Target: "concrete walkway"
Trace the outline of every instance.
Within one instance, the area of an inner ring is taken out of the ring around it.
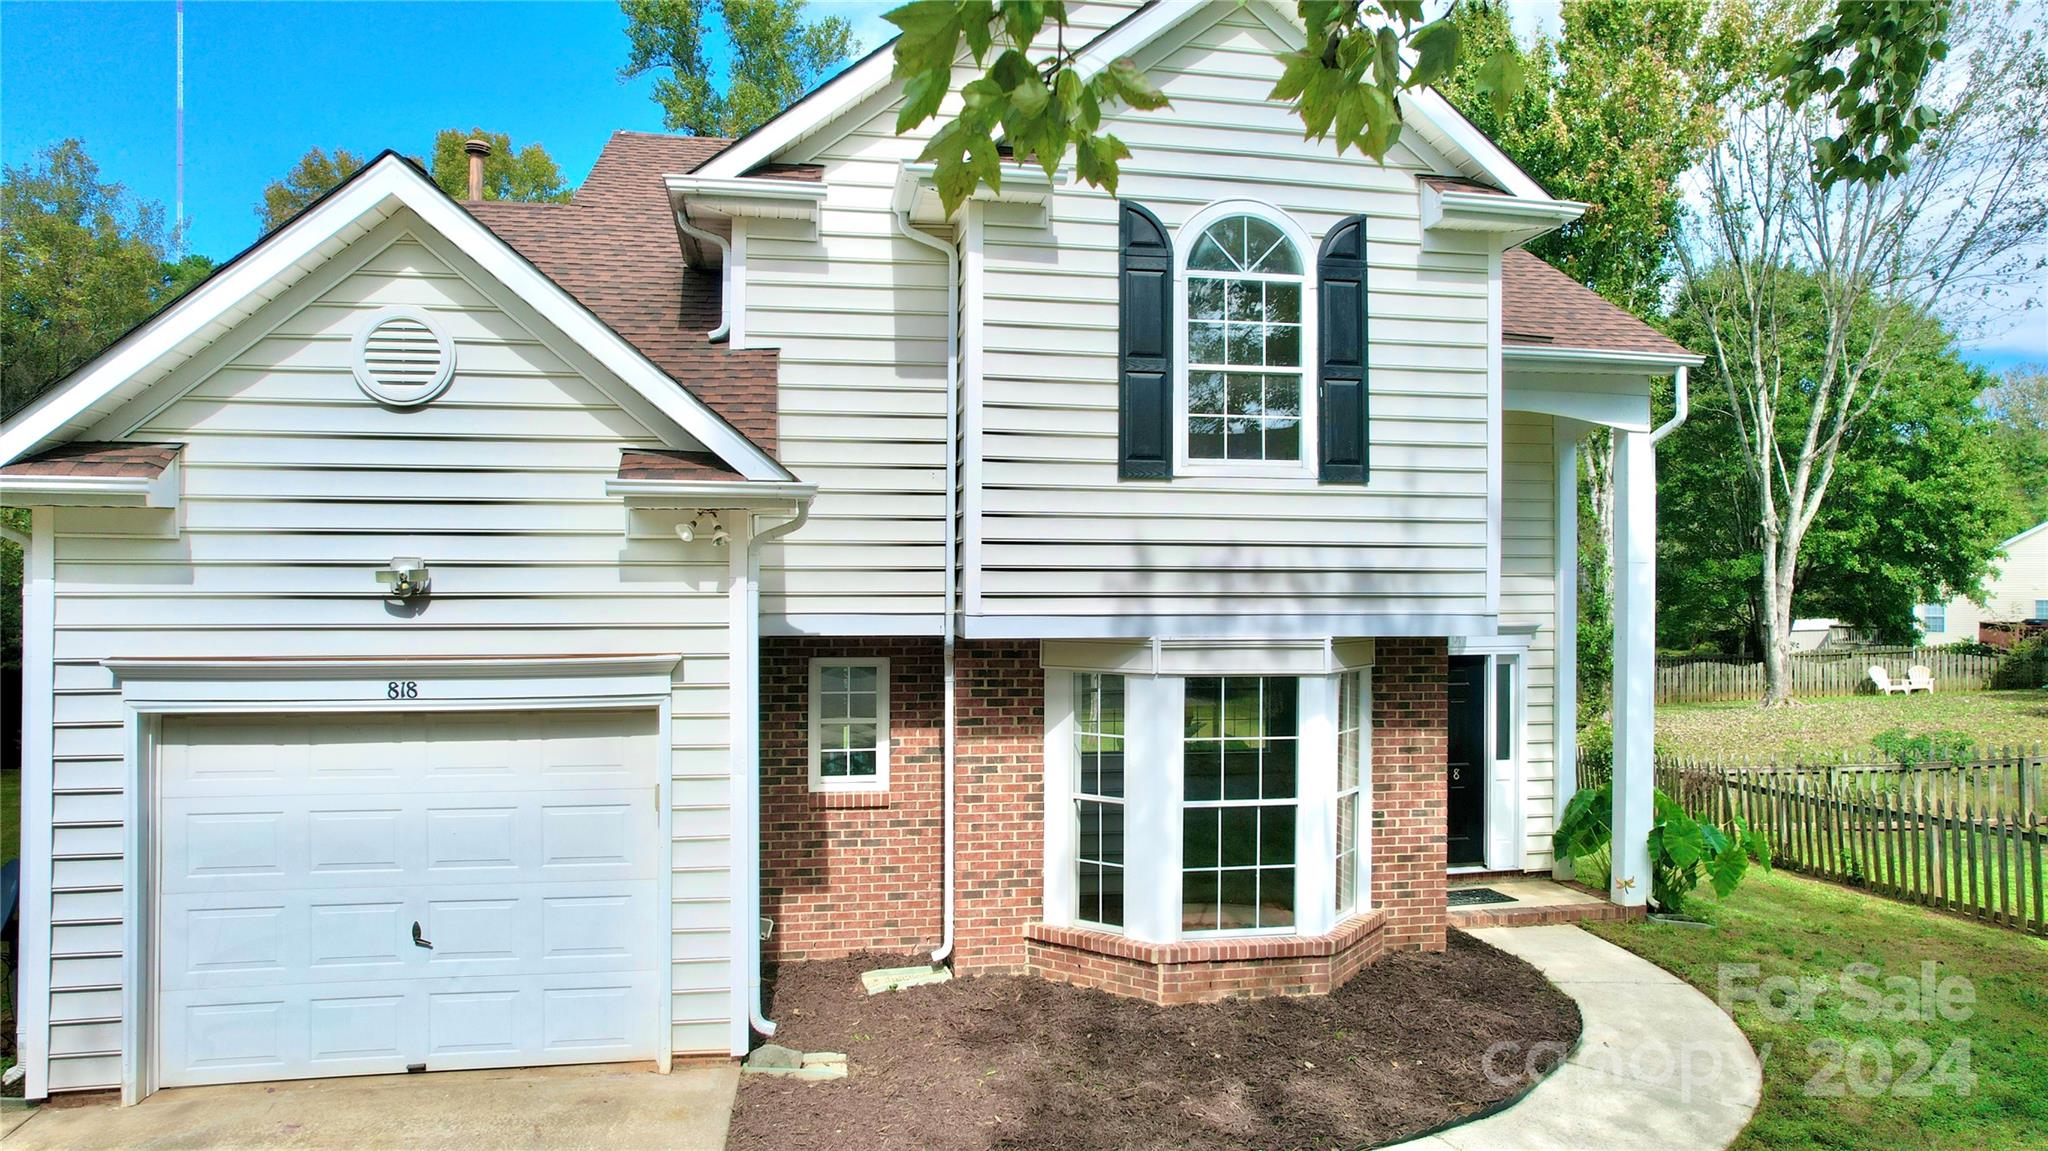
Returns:
[[[1473,929],[1472,936],[1532,963],[1578,1003],[1585,1024],[1580,1044],[1569,1060],[1512,1107],[1482,1119],[1397,1146],[1402,1151],[1558,1151],[1665,1146],[1717,1149],[1728,1147],[1746,1125],[1760,1100],[1761,1066],[1742,1032],[1711,999],[1670,973],[1575,926]],[[1504,1072],[1519,1072],[1526,1064],[1526,1053],[1504,1052],[1492,1064]]]
[[[647,1063],[311,1080],[166,1090],[129,1109],[110,1101],[37,1107],[5,1140],[6,1151],[57,1149],[281,1148],[362,1151],[497,1151],[501,1149],[663,1148],[669,1151],[719,1151],[724,1147],[739,1071],[736,1062],[678,1063],[672,1075],[660,1075]]]

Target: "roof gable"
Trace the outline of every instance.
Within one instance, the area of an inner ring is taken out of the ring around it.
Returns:
[[[701,175],[734,178],[775,159],[797,143],[819,133],[893,83],[893,38],[702,165]],[[1405,93],[1400,102],[1404,124],[1425,138],[1431,147],[1467,174],[1486,178],[1516,197],[1549,200],[1548,194],[1501,150],[1432,89]],[[1152,0],[1104,30],[1078,52],[1077,61],[1084,71],[1103,68],[1114,60],[1135,53],[1200,16],[1214,18],[1218,8],[1238,8],[1237,0],[1191,3],[1184,0]],[[1267,0],[1253,0],[1242,7],[1293,41],[1301,36],[1301,26],[1289,7]]]
[[[785,480],[792,478],[768,453],[652,362],[650,358],[443,192],[413,164],[388,151],[283,226],[275,230],[31,404],[0,429],[0,463],[19,459],[47,446],[78,437],[99,420],[121,408],[399,210],[406,208],[656,409],[748,479]]]

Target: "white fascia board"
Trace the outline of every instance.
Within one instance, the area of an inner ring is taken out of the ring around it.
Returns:
[[[791,481],[794,476],[688,392],[404,160],[388,154],[271,236],[226,271],[182,298],[116,344],[0,431],[0,463],[17,460],[62,433],[64,427],[133,376],[213,323],[361,218],[393,202],[407,207],[695,439],[748,479]]]
[[[626,500],[632,506],[647,508],[711,508],[776,506],[807,503],[816,495],[817,487],[813,484],[765,481],[740,482],[632,479],[613,479],[606,482],[606,495]]]
[[[1491,180],[1516,198],[1550,202],[1550,196],[1496,145],[1459,113],[1435,89],[1418,89],[1402,93],[1400,103],[1406,121],[1436,137],[1467,158]]]
[[[1050,639],[1189,638],[1207,640],[1247,637],[1259,639],[1473,636],[1489,637],[1499,633],[1498,617],[1481,613],[1408,615],[1304,615],[1266,616],[1249,612],[1241,616],[1187,615],[1127,615],[1119,616],[969,615],[962,617],[962,639]]]
[[[1665,353],[1530,345],[1504,344],[1502,351],[1504,360],[1547,368],[1566,364],[1615,371],[1638,369],[1648,372],[1668,371],[1680,367],[1694,367],[1704,363],[1704,356],[1687,353]]]
[[[2008,548],[2044,531],[2048,531],[2048,520],[2044,522],[2021,532],[2003,542],[2002,547]]]
[[[168,509],[177,507],[179,491],[177,464],[174,460],[156,477],[121,477],[62,475],[24,475],[0,477],[0,505],[13,507],[56,506],[144,508]]]
[[[862,59],[754,131],[747,134],[699,166],[696,174],[706,177],[739,177],[831,123],[840,115],[864,101],[891,81],[894,66],[893,55],[894,36]]]
[[[1044,207],[1049,203],[1056,190],[1071,184],[1071,173],[1063,167],[1048,177],[1041,166],[1031,163],[1019,164],[1003,164],[1000,191],[979,184],[969,198],[974,201]],[[935,164],[906,162],[900,165],[897,184],[892,197],[892,208],[899,212],[907,212],[911,223],[923,226],[940,227],[949,222],[934,182]]]
[[[827,196],[827,189],[822,182],[766,179],[709,177],[695,174],[669,174],[664,180],[673,208],[690,213],[693,220],[699,212],[728,217],[795,219],[816,223],[820,205]]]
[[[1426,230],[1477,232],[1497,235],[1505,246],[1516,246],[1581,217],[1587,205],[1570,201],[1521,199],[1493,193],[1440,189],[1424,183],[1421,189],[1421,226]]]

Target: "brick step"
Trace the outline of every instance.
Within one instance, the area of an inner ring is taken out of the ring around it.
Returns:
[[[1623,906],[1604,902],[1547,905],[1503,904],[1449,909],[1449,926],[1461,928],[1536,926],[1580,922],[1603,922],[1639,918],[1645,914],[1645,908]]]

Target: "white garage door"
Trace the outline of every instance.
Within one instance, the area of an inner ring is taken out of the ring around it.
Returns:
[[[649,1059],[659,1047],[657,997],[665,965],[658,954],[656,736],[654,713],[553,712],[170,719],[162,724],[159,780],[156,1065],[161,1086],[444,1069]]]

